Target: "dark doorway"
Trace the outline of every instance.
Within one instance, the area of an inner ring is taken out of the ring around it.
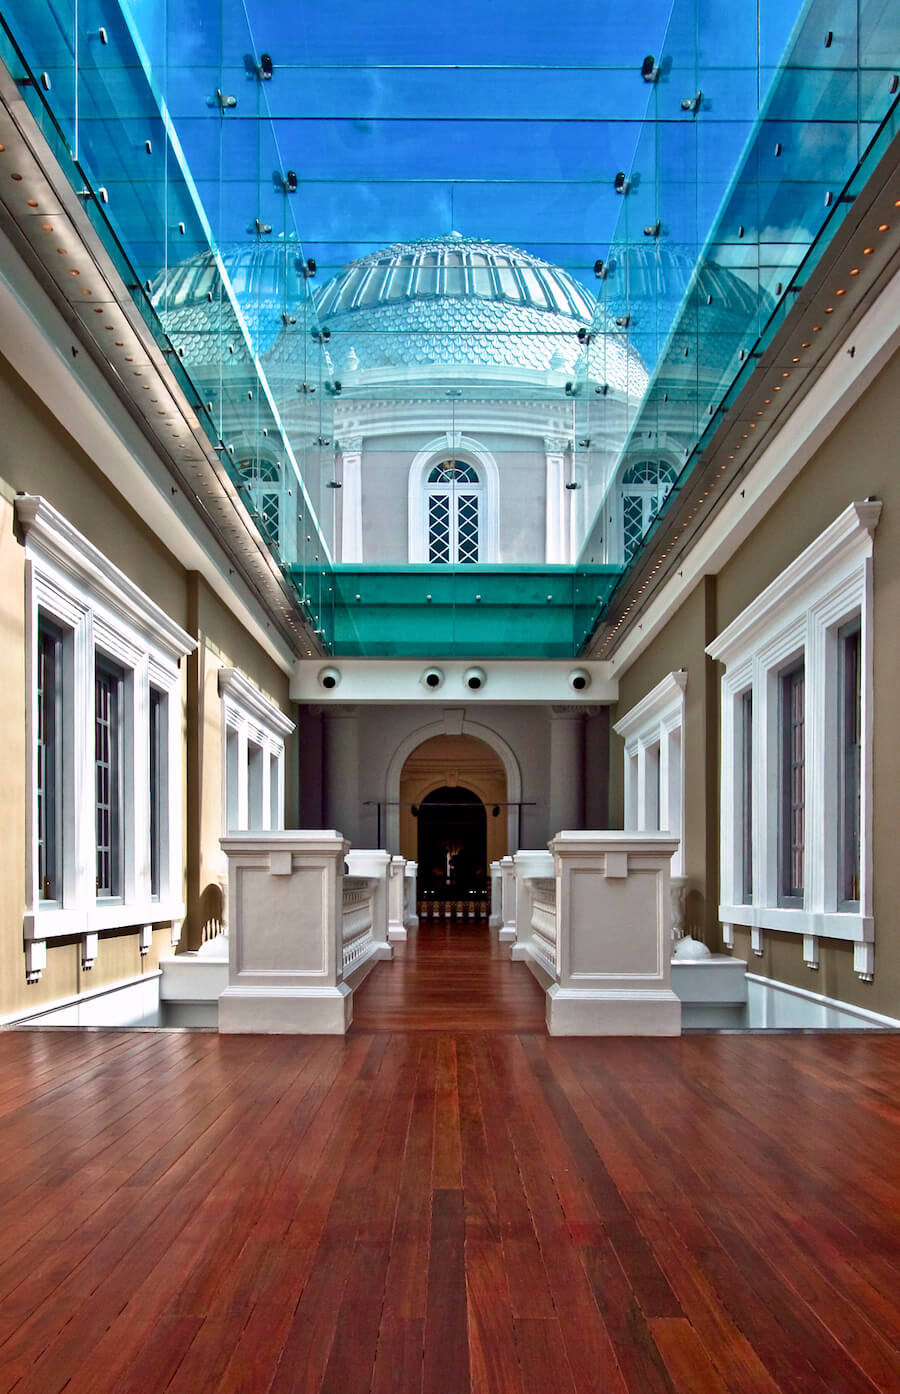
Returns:
[[[478,796],[465,787],[444,787],[431,791],[418,806],[418,875],[420,891],[423,895],[445,897],[449,900],[461,900],[484,895],[488,884],[486,823],[486,809]]]

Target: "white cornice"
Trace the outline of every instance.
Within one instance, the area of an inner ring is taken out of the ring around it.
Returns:
[[[295,723],[288,718],[275,703],[268,698],[238,670],[233,668],[221,668],[218,674],[218,690],[221,697],[230,700],[262,725],[283,736],[289,735],[295,728]]]
[[[872,537],[883,507],[880,501],[853,502],[727,626],[705,650],[710,657],[727,664],[735,654],[745,654],[752,646],[758,631],[769,629],[774,611],[783,619],[788,619],[788,611],[807,609],[811,592],[818,590],[823,569],[832,569],[842,561],[862,560],[872,554],[873,542]]]
[[[627,740],[631,736],[650,724],[658,721],[683,702],[687,679],[687,670],[681,669],[666,676],[637,704],[615,723],[613,729],[617,734]]]
[[[25,541],[26,554],[39,556],[55,564],[79,585],[98,597],[106,608],[144,636],[156,647],[176,660],[196,649],[196,641],[173,620],[60,513],[41,496],[24,494],[15,498],[16,523]]]

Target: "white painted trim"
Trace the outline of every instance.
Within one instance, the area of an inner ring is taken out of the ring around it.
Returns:
[[[684,718],[687,671],[683,669],[667,675],[612,727],[625,741],[624,762],[625,822],[626,830],[667,831],[680,840],[671,864],[671,876],[684,876]]]
[[[90,593],[94,601],[101,601],[107,610],[171,659],[177,660],[197,648],[196,641],[177,624],[57,510],[39,495],[16,495],[15,508],[16,523],[26,541],[26,550],[30,553],[37,549],[45,560],[53,562],[75,587]]]
[[[721,769],[720,918],[727,943],[736,924],[751,927],[754,952],[761,953],[763,929],[800,934],[804,939],[804,959],[812,968],[818,961],[818,938],[842,939],[860,946],[874,943],[873,892],[872,568],[873,534],[881,512],[880,502],[853,503],[707,646],[706,653],[726,666],[721,685]],[[862,748],[861,752],[860,895],[858,910],[841,909],[839,894],[839,772],[836,745],[839,705],[839,627],[858,613],[860,619]],[[802,656],[805,670],[805,841],[803,906],[779,904],[779,675],[796,656]],[[741,722],[745,692],[752,691],[752,867],[753,905],[744,904],[741,824],[743,803]],[[855,958],[856,971],[867,980],[872,974],[871,953],[861,947]]]
[[[706,648],[705,652],[712,658],[726,664],[764,639],[777,618],[781,629],[788,619],[806,610],[821,597],[823,590],[822,572],[828,567],[837,572],[841,565],[852,566],[863,557],[873,555],[873,535],[882,511],[882,503],[865,501],[852,503],[751,602]]]
[[[900,275],[899,271],[851,332],[855,352],[852,359],[843,353],[836,354],[775,434],[743,478],[741,486],[721,505],[709,526],[691,547],[677,570],[630,628],[609,663],[615,677],[624,673],[675,614],[703,576],[719,572],[749,536],[886,365],[900,345],[900,329],[895,308],[900,301]]]
[[[452,458],[474,465],[481,477],[483,506],[479,519],[479,563],[499,562],[499,525],[500,493],[499,470],[495,459],[485,446],[473,438],[462,435],[456,440],[450,431],[433,439],[417,453],[410,467],[408,489],[408,555],[410,563],[428,563],[428,515],[426,479],[430,469],[441,460]]]
[[[240,710],[249,718],[253,719],[273,736],[278,735],[285,737],[294,731],[295,723],[285,715],[277,704],[267,697],[238,669],[225,667],[218,670],[218,692],[229,707]]]
[[[253,831],[283,830],[284,812],[284,765],[285,739],[295,728],[295,724],[238,669],[220,668],[218,674],[218,690],[223,706],[221,768],[224,829],[227,833],[249,830],[253,811],[250,806],[251,760],[259,760],[259,792],[260,810]],[[236,762],[234,786],[229,789],[229,739],[236,741]],[[273,797],[272,776],[278,783]]]
[[[685,689],[687,684],[687,670],[681,669],[666,676],[643,698],[614,724],[613,728],[616,733],[627,740],[647,726],[655,723],[669,715],[673,707],[683,706]]]
[[[385,778],[385,831],[387,848],[392,849],[399,847],[400,829],[399,801],[402,771],[408,757],[424,742],[434,737],[450,734],[465,734],[480,740],[493,749],[503,763],[506,776],[508,809],[508,848],[515,853],[518,844],[519,812],[517,805],[522,797],[521,771],[513,748],[492,728],[467,718],[464,711],[446,709],[441,720],[433,721],[409,733],[400,743],[390,761]]]
[[[182,803],[181,658],[196,647],[194,640],[40,496],[22,495],[15,499],[16,519],[25,544],[26,614],[26,875],[23,932],[26,943],[26,979],[36,982],[46,962],[46,940],[81,934],[83,968],[90,968],[96,955],[100,930],[145,927],[182,919]],[[37,856],[37,650],[40,613],[55,622],[63,630],[62,770],[60,897],[52,905],[41,900]],[[123,671],[123,699],[119,720],[122,748],[121,789],[122,845],[121,894],[109,902],[96,896],[94,679],[97,651],[114,659]],[[161,773],[162,833],[158,900],[151,897],[149,826],[150,816],[149,710],[151,685],[162,693],[166,706],[165,768]]]
[[[796,1011],[792,1014],[797,1016],[796,1023],[782,1022],[787,1028],[794,1023],[798,1028],[819,1026],[834,1029],[852,1029],[852,1023],[856,1022],[861,1027],[900,1029],[900,1019],[881,1014],[856,1005],[802,988],[747,972],[746,979],[748,988],[749,1024],[751,1028],[777,1024],[758,1019],[760,1003],[754,1000],[757,989],[761,989],[778,1001],[789,1002],[792,998],[799,1004],[821,1008],[823,1016],[830,1013],[851,1018],[849,1022],[830,1023],[826,1020],[816,1023],[808,1019],[808,1012]]]
[[[156,969],[76,994],[71,994],[42,1005],[8,1014],[0,1019],[0,1026],[23,1024],[76,1007],[80,1008],[99,999],[127,992],[131,989],[156,984],[155,993],[158,1006],[159,996],[159,985],[162,975],[162,969]]]

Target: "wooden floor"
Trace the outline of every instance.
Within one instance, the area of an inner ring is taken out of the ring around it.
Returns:
[[[532,1029],[501,1031],[496,1003],[484,1031],[365,1030],[358,1021],[348,1038],[218,1037],[215,1033],[0,1031],[0,1390],[28,1394],[465,1394],[469,1390],[525,1394],[868,1394],[900,1390],[900,1037],[893,1035],[694,1035],[678,1040],[559,1040]],[[366,1013],[382,1029],[390,1012],[415,1012],[388,972],[370,984]],[[445,948],[447,989],[457,994],[467,972]],[[488,975],[495,961],[471,941],[454,952],[479,954]]]
[[[409,943],[395,943],[393,960],[379,963],[353,997],[354,1030],[544,1031],[546,996],[525,964],[510,962],[508,945],[500,945],[496,933],[490,932],[485,921],[451,920],[421,920],[418,931],[410,931]]]

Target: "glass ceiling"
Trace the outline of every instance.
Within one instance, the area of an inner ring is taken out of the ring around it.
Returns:
[[[576,654],[647,532],[687,475],[717,409],[751,368],[753,350],[784,312],[792,279],[843,214],[839,195],[897,106],[890,81],[900,59],[900,8],[891,0],[647,0],[638,15],[576,0],[554,14],[527,0],[429,6],[405,2],[285,6],[259,0],[2,0],[7,62],[34,76],[23,95],[43,121],[54,123],[72,154],[72,182],[109,195],[87,207],[98,228],[134,271],[135,295],[148,324],[174,347],[200,416],[325,649],[346,653]],[[431,462],[443,459],[474,469],[467,485],[429,486]]]

